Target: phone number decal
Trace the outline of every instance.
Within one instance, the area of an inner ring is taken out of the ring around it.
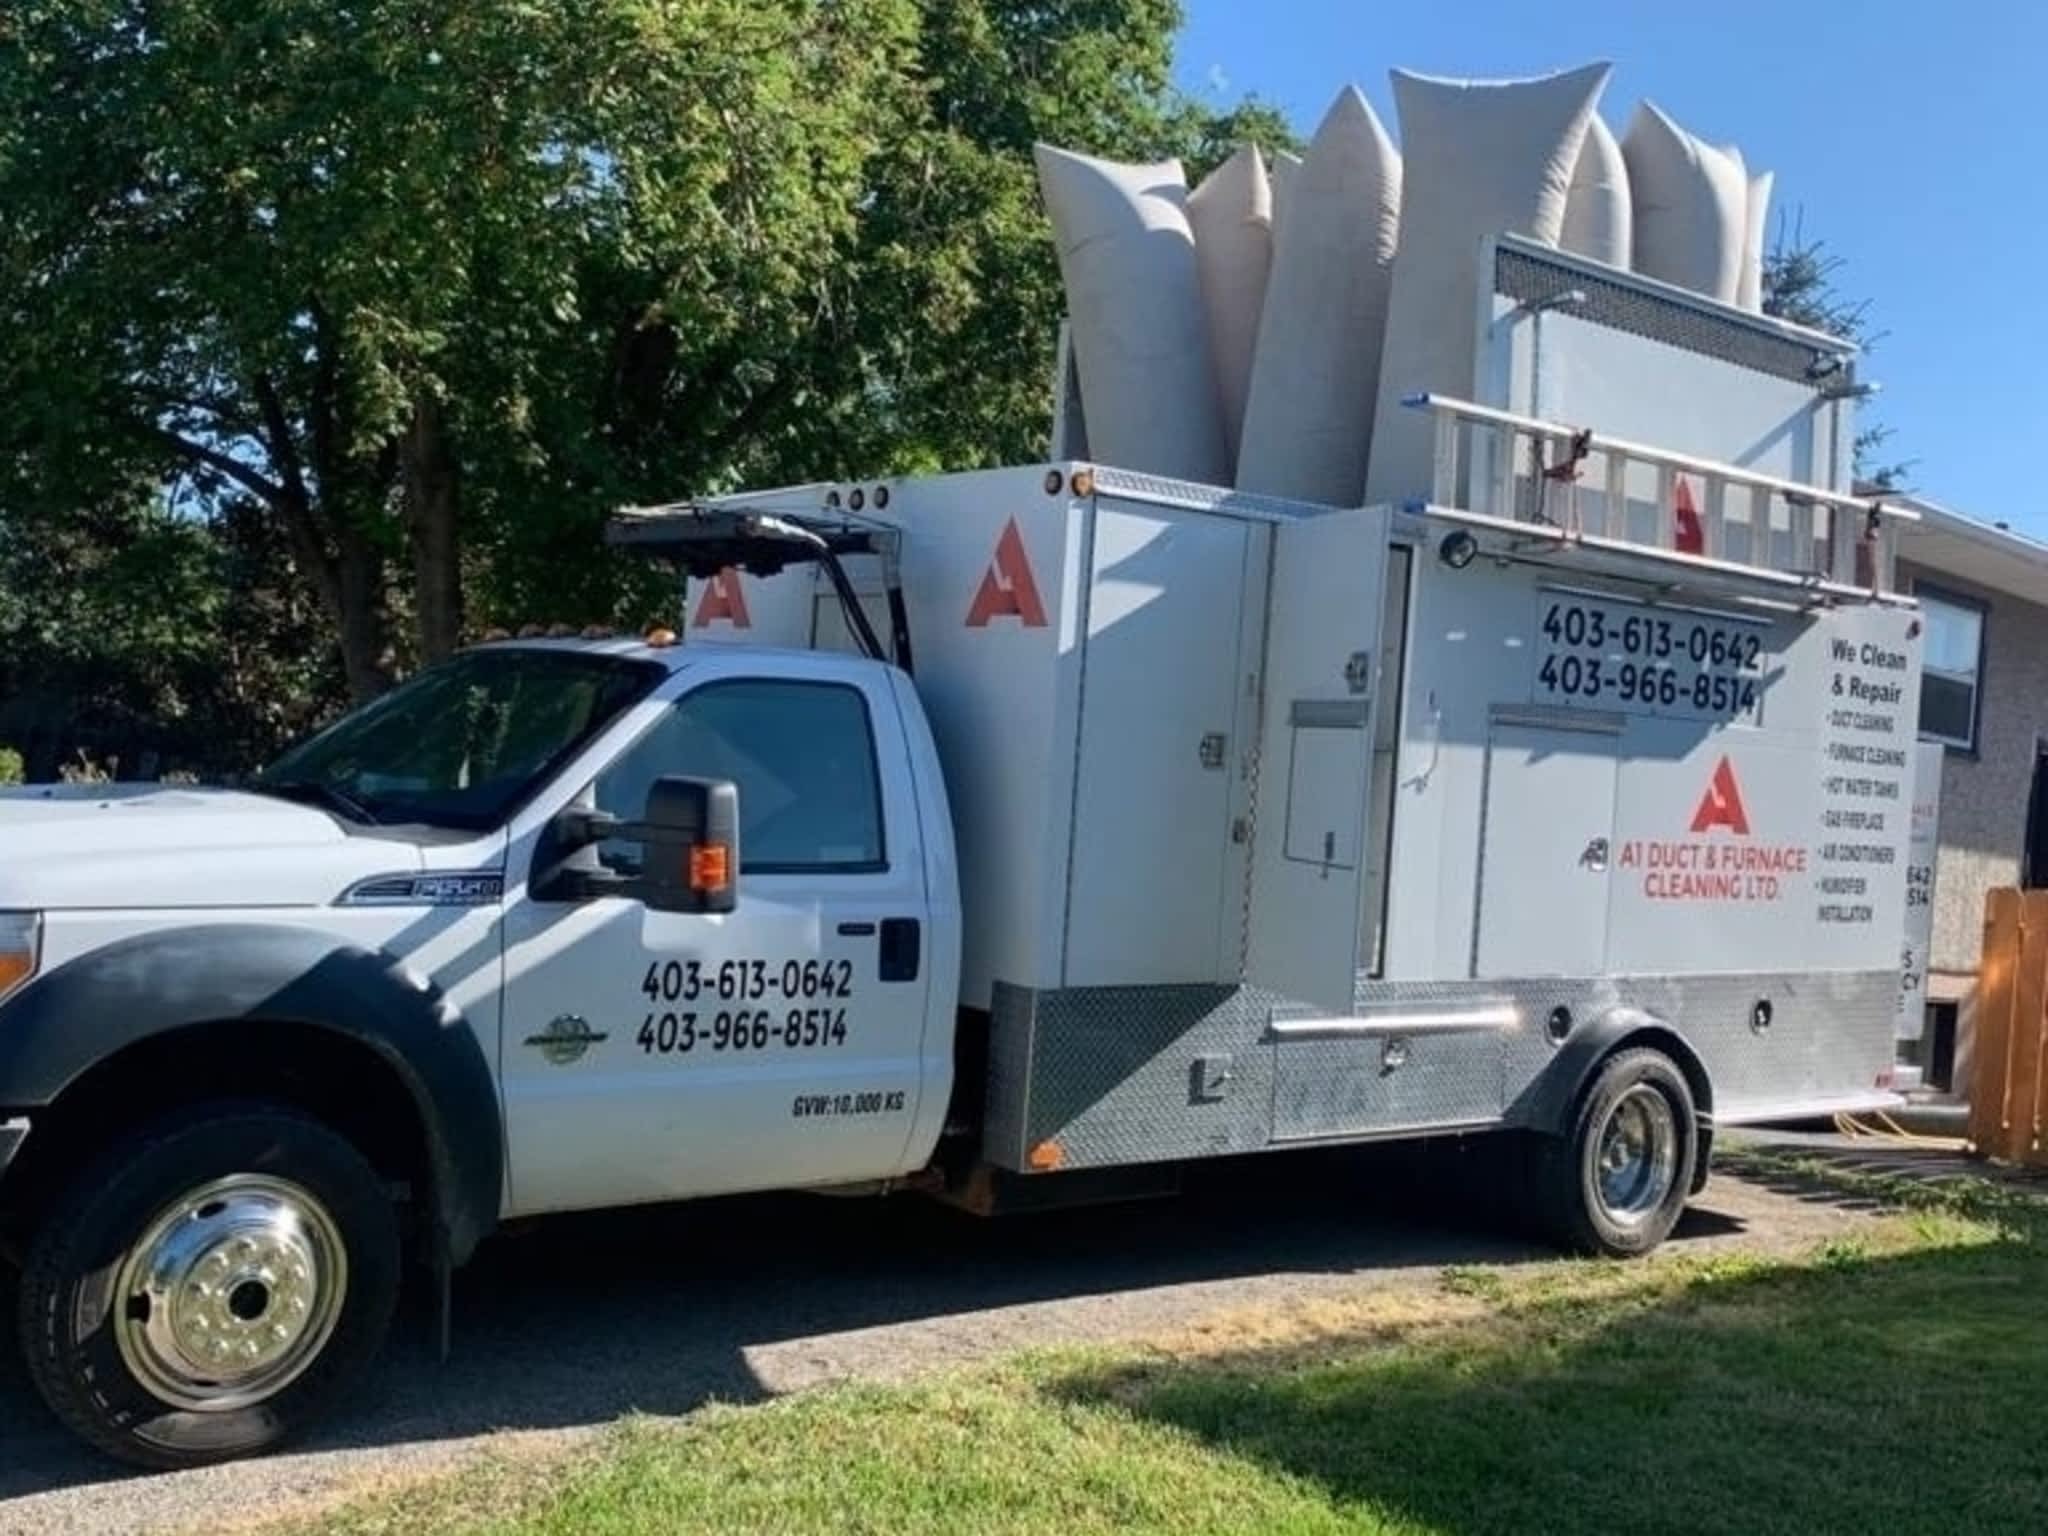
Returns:
[[[814,958],[781,960],[731,959],[709,964],[694,959],[650,962],[637,990],[647,1002],[634,1040],[645,1055],[669,1055],[827,1048],[845,1045],[848,1035],[846,1008],[833,1005],[853,997],[853,967],[849,960]],[[713,1007],[722,1003],[740,1003],[739,1007]]]
[[[756,1002],[775,999],[851,998],[852,992],[852,962],[842,959],[790,959],[778,962],[760,959],[731,959],[709,966],[695,959],[651,963],[639,989],[651,1002],[668,1003],[714,999],[720,1002]]]
[[[722,1010],[707,1016],[693,1010],[648,1012],[634,1039],[644,1054],[681,1055],[697,1051],[732,1052],[762,1051],[774,1046],[790,1050],[844,1045],[848,1035],[844,1008],[795,1008],[779,1014],[766,1009]]]
[[[1547,592],[1539,594],[1534,700],[1683,718],[1754,720],[1768,657],[1765,627],[1739,618],[1641,609],[1633,605]]]

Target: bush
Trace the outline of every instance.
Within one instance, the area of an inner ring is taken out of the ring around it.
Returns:
[[[119,757],[109,756],[103,760],[95,759],[85,748],[79,748],[73,760],[58,765],[58,774],[61,781],[72,784],[97,784],[114,782],[119,772]]]
[[[24,761],[21,753],[11,748],[0,747],[0,785],[18,785],[25,781]]]

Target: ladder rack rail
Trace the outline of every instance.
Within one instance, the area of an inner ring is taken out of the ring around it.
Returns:
[[[1892,592],[1898,525],[1918,519],[1914,511],[1874,498],[1834,492],[1814,485],[1435,393],[1423,393],[1402,402],[1434,416],[1433,475],[1428,504],[1611,543],[1621,543],[1875,593]]]

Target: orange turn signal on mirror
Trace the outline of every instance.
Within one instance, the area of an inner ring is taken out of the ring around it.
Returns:
[[[713,893],[725,890],[731,884],[731,850],[729,844],[719,843],[694,844],[688,851],[689,886],[692,890],[702,893]]]
[[[38,966],[40,942],[40,919],[33,913],[0,912],[0,996],[4,996],[33,976]]]

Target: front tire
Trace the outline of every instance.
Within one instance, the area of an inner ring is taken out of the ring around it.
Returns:
[[[1545,1139],[1537,1164],[1538,1196],[1550,1233],[1565,1246],[1582,1253],[1625,1258],[1649,1253],[1671,1233],[1691,1193],[1700,1146],[1695,1106],[1688,1080],[1670,1058],[1653,1048],[1618,1051],[1602,1065],[1580,1102],[1566,1137]]]
[[[401,1263],[396,1213],[374,1170],[349,1143],[319,1123],[281,1106],[223,1105],[187,1112],[135,1134],[72,1184],[30,1246],[18,1300],[20,1334],[31,1377],[52,1411],[73,1431],[111,1456],[157,1470],[202,1465],[271,1450],[316,1421],[381,1344],[396,1300]]]

